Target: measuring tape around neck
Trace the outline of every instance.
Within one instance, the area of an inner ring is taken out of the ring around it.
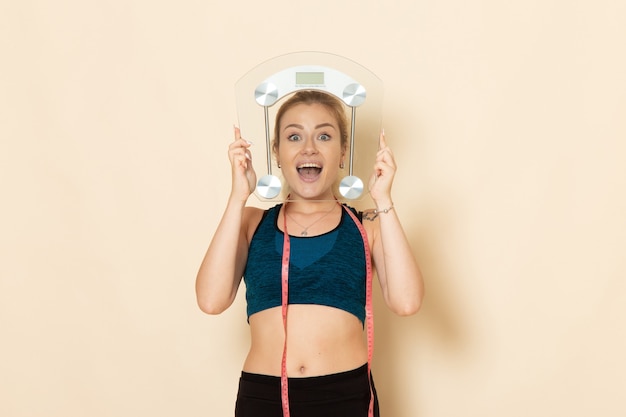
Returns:
[[[287,360],[287,335],[288,289],[288,282],[290,255],[290,241],[287,226],[286,205],[286,201],[283,207],[283,252],[281,269],[282,303],[282,316],[285,335],[281,365],[281,400],[283,412],[283,417],[290,417],[288,389]],[[374,413],[374,396],[371,378],[371,365],[373,356],[374,340],[374,324],[372,298],[372,277],[373,275],[370,250],[366,231],[356,215],[345,205],[341,205],[353,220],[359,230],[363,241],[364,247],[366,267],[366,324],[368,355],[368,364],[367,368],[370,390],[370,401],[368,411],[368,417],[373,417]]]

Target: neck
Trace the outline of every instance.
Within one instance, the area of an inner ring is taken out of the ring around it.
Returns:
[[[324,199],[319,199],[313,200],[298,198],[293,198],[290,196],[287,197],[285,204],[290,206],[290,211],[295,211],[300,213],[307,214],[313,213],[321,211],[326,211],[330,210],[339,203],[335,197],[331,195],[330,198]]]

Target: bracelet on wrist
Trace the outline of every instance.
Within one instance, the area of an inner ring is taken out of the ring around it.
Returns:
[[[363,217],[364,219],[372,221],[377,218],[379,214],[386,214],[394,208],[394,204],[392,202],[391,206],[388,207],[384,209],[379,209],[377,208],[372,211],[365,212],[363,213]]]

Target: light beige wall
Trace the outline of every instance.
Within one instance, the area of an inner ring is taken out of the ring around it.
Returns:
[[[411,1],[228,2],[112,0],[0,1],[0,176],[2,200],[0,222],[0,415],[10,417],[53,416],[231,416],[237,381],[248,340],[242,292],[231,310],[216,318],[203,315],[195,305],[193,285],[197,268],[229,191],[226,150],[236,118],[233,85],[240,76],[263,60],[292,51],[321,50],[346,56],[373,70],[385,83],[384,126],[400,167],[395,187],[395,203],[426,275],[428,293],[422,313],[412,318],[392,317],[377,298],[377,347],[374,369],[385,417],[484,417],[623,416],[625,376],[626,234],[626,117],[626,3],[617,0]]]

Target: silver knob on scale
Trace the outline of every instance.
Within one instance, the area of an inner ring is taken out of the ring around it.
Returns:
[[[270,143],[269,120],[268,107],[273,105],[278,99],[279,93],[278,87],[274,84],[270,82],[264,82],[255,89],[255,99],[259,105],[264,107],[266,135],[267,163],[267,168],[268,174],[261,177],[257,183],[256,191],[262,198],[269,199],[273,199],[279,195],[282,187],[280,179],[276,176],[272,175],[271,164],[271,148]]]
[[[268,174],[260,178],[257,183],[256,192],[263,198],[268,199],[272,199],[278,196],[280,193],[282,186],[280,179],[274,175]]]
[[[364,185],[362,180],[355,176],[351,175],[343,178],[340,183],[339,190],[342,196],[348,199],[352,200],[360,197],[364,189]]]
[[[349,170],[349,175],[343,178],[340,183],[339,190],[341,194],[344,198],[353,200],[359,198],[363,192],[364,188],[363,180],[353,175],[353,163],[355,140],[355,130],[356,108],[365,102],[366,96],[366,91],[364,87],[357,83],[353,83],[346,86],[342,94],[343,101],[352,108],[351,122],[350,145]]]

